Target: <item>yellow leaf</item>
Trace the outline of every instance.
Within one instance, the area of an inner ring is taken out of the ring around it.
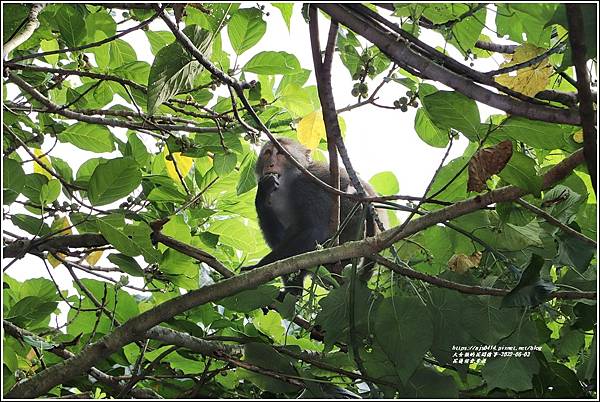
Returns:
[[[515,91],[528,96],[534,96],[548,86],[550,77],[553,71],[551,66],[547,57],[530,66],[508,73],[497,76],[494,81]],[[528,61],[543,53],[547,50],[528,43],[526,43],[517,47],[514,54],[505,56],[506,60],[500,67],[502,68]]]
[[[581,130],[579,130],[575,133],[574,133],[572,137],[574,142],[580,144],[584,142],[583,132],[582,128]]]
[[[463,254],[456,254],[452,256],[448,262],[448,268],[453,271],[457,273],[462,274],[466,272],[471,268],[477,267],[481,261],[482,253],[477,251],[470,256]]]
[[[68,218],[66,216],[60,217],[55,218],[51,225],[51,233],[58,235],[68,235],[72,234],[71,224]],[[56,258],[51,254],[48,254],[47,259],[54,269],[55,268],[62,263],[61,261]],[[66,256],[61,253],[57,253],[62,259]]]
[[[45,176],[50,180],[54,179],[54,177],[36,161],[34,161],[34,165],[33,167],[34,173],[38,173],[41,174]],[[51,163],[48,157],[49,156],[45,156],[39,157],[44,153],[39,149],[34,149],[34,154],[46,167],[51,168]]]
[[[300,143],[312,150],[317,148],[321,139],[326,138],[326,132],[322,112],[320,111],[315,111],[303,117],[298,124],[297,129],[297,136]]]
[[[176,152],[171,154],[173,160],[169,160],[165,157],[168,155],[165,151],[163,154],[165,158],[165,163],[168,175],[177,182],[181,181],[180,180],[174,165],[175,164],[177,165],[177,169],[183,178],[189,173],[189,172],[193,164],[193,159],[189,157],[182,156],[180,152]]]
[[[51,226],[51,233],[55,233],[59,231],[61,232],[56,235],[70,235],[72,234],[72,230],[70,221],[69,221],[68,217],[65,216],[61,217],[56,217],[52,223]]]
[[[85,259],[88,263],[88,264],[92,266],[96,264],[103,254],[103,251],[101,250],[96,250],[98,251],[94,251],[88,254]]]

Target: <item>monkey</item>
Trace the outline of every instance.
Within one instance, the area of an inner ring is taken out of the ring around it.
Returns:
[[[272,262],[313,250],[319,245],[324,243],[335,234],[330,232],[329,223],[333,201],[330,193],[294,166],[288,159],[270,140],[261,148],[255,169],[258,185],[255,203],[260,228],[271,251],[255,265],[242,269],[248,270],[268,264]],[[283,137],[278,139],[282,146],[304,167],[323,182],[330,183],[330,173],[328,163],[312,161],[310,155],[311,151],[298,142],[289,138]],[[362,238],[367,226],[367,235],[371,236],[375,234],[375,226],[371,218],[365,226],[361,205],[340,233],[339,238],[340,244],[348,241]],[[305,271],[283,276],[284,289],[277,299],[282,300],[288,292],[294,296],[301,296]],[[340,200],[340,224],[344,221],[357,202],[342,196]],[[352,193],[356,192],[345,169],[340,166],[340,190]],[[360,180],[368,196],[376,195],[375,191],[368,183]]]

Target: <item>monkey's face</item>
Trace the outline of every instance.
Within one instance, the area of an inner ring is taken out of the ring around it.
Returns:
[[[281,177],[283,175],[289,175],[299,171],[288,159],[284,154],[280,152],[270,141],[261,150],[256,167],[256,174],[259,178],[271,174]],[[310,160],[306,151],[300,144],[290,143],[288,145],[287,141],[281,141],[282,146],[299,162],[304,166],[308,166]]]

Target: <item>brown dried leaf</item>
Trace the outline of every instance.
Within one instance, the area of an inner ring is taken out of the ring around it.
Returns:
[[[481,263],[482,253],[477,251],[470,256],[463,254],[456,254],[452,256],[448,262],[448,268],[453,271],[460,274],[467,272],[471,268],[477,267]]]
[[[493,175],[498,173],[506,166],[512,155],[512,142],[508,139],[494,146],[481,149],[475,153],[469,162],[468,169],[469,177],[466,190],[480,192],[486,188],[486,181]]]

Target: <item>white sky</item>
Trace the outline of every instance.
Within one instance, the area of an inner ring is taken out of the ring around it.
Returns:
[[[389,110],[367,105],[342,114],[346,124],[346,145],[355,169],[365,179],[370,179],[374,174],[385,171],[393,171],[400,183],[400,194],[421,196],[446,150],[433,148],[419,139],[413,128],[416,109],[409,107],[408,112],[403,113],[399,110]],[[267,32],[258,44],[239,57],[238,64],[242,66],[254,55],[264,50],[285,51],[295,54],[303,68],[313,70],[313,66],[308,27],[300,13],[301,4],[295,4],[290,34],[278,9],[267,3],[263,3],[270,15],[264,17],[267,23]],[[347,70],[337,55],[333,62],[333,90],[337,108],[355,103],[356,99],[350,93],[353,83]],[[27,256],[12,265],[6,272],[12,277],[20,281],[34,277],[49,277],[42,263],[37,257]],[[97,154],[83,151],[69,144],[58,143],[52,153],[68,161],[75,173],[81,163],[92,157],[113,157],[117,154]],[[132,45],[140,59],[152,63],[153,58],[145,34],[141,31],[135,31],[122,38]],[[405,95],[406,88],[397,83],[387,83],[379,94],[378,104],[392,105],[393,101]],[[62,289],[69,289],[70,294],[74,293],[70,277],[63,266],[53,269],[53,274]],[[421,39],[433,46],[445,46],[440,34],[422,30]],[[481,71],[496,69],[502,60],[480,59],[475,60],[475,68]],[[319,22],[322,47],[326,42],[330,22],[320,15]],[[463,153],[467,140],[455,141],[449,160]],[[499,111],[478,103],[482,121]],[[233,61],[235,57],[225,29],[222,34],[224,50],[229,53]],[[31,236],[12,225],[10,221],[5,221],[5,229],[24,236]],[[162,21],[155,21],[150,25],[151,30],[169,30]],[[486,29],[482,32],[498,43],[511,43],[497,38],[495,34]],[[487,26],[493,29],[495,13],[488,11]],[[463,61],[462,56],[450,46],[446,46],[453,58]],[[384,72],[368,85],[372,91],[384,76]],[[128,22],[118,26],[119,31],[128,28],[136,23]],[[11,205],[10,213],[19,213],[25,210]],[[142,286],[141,278],[132,278],[131,284]],[[13,99],[16,91],[9,86],[8,99]],[[310,75],[307,85],[315,85],[314,73]],[[105,266],[112,265],[103,257],[98,265]],[[32,163],[25,165],[26,174],[32,172]],[[46,150],[54,143],[47,140],[42,149]],[[124,129],[110,129],[116,133],[124,133]],[[391,13],[380,8],[381,13],[386,16]],[[25,159],[31,159],[21,150],[20,154]],[[80,277],[93,277],[79,271]],[[256,6],[252,2],[242,7]],[[4,265],[11,260],[2,260]],[[117,20],[121,20],[119,10]],[[117,280],[120,275],[113,275]]]

